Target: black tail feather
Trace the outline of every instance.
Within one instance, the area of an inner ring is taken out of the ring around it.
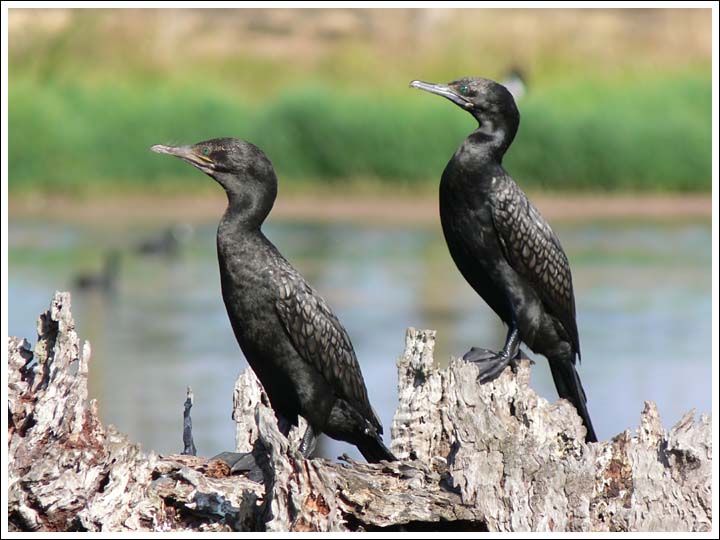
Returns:
[[[364,457],[369,463],[376,463],[384,460],[387,461],[397,461],[397,459],[387,447],[383,443],[379,435],[376,438],[369,436],[357,443],[357,447]]]
[[[597,442],[597,438],[586,405],[586,396],[579,376],[573,364],[565,360],[551,360],[549,362],[552,374],[559,396],[569,401],[574,405],[583,421],[586,428],[586,442]]]

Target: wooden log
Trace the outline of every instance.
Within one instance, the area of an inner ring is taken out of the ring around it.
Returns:
[[[37,343],[33,349],[25,339],[8,339],[8,518],[11,531],[314,531],[404,530],[477,531],[711,531],[712,428],[710,418],[689,413],[668,432],[663,428],[655,405],[647,401],[635,436],[628,429],[611,440],[586,445],[583,426],[573,407],[563,399],[551,404],[529,388],[530,364],[524,360],[515,374],[508,368],[494,383],[477,385],[477,367],[454,359],[445,370],[433,365],[434,332],[408,329],[404,352],[398,360],[399,405],[392,424],[392,449],[401,461],[381,464],[305,459],[296,451],[301,429],[284,438],[255,376],[246,370],[236,382],[234,418],[237,424],[237,451],[251,451],[262,470],[263,482],[254,482],[241,475],[232,476],[226,463],[196,456],[147,453],[98,419],[96,403],[86,395],[91,346],[81,343],[75,331],[68,293],[56,293],[49,310],[39,318]]]

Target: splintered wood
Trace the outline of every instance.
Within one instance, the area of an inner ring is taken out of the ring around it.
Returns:
[[[374,464],[305,459],[296,451],[300,430],[292,430],[288,441],[281,433],[256,377],[249,370],[239,375],[234,398],[238,451],[252,452],[263,478],[261,483],[233,474],[225,463],[197,456],[147,454],[121,434],[99,422],[95,400],[88,401],[87,386],[91,346],[80,342],[70,310],[70,293],[56,293],[48,311],[40,316],[34,349],[26,340],[10,337],[8,344],[9,529],[21,531],[352,531],[393,530],[482,531],[711,531],[712,429],[710,418],[689,413],[668,432],[663,427],[654,403],[647,401],[635,436],[628,430],[607,441],[586,445],[583,425],[572,406],[563,399],[551,404],[529,388],[530,364],[523,360],[515,374],[508,368],[496,381],[478,386],[476,366],[453,359],[447,369],[438,369],[433,363],[434,332],[408,329],[404,353],[397,359],[399,403],[392,425],[392,449],[399,462]]]

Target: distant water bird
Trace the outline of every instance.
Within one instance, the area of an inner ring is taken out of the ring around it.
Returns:
[[[121,261],[121,254],[117,251],[111,251],[105,254],[102,269],[98,272],[88,272],[79,274],[73,279],[73,284],[76,289],[82,291],[98,290],[107,292],[115,290],[118,279]]]
[[[479,127],[469,135],[446,166],[440,182],[440,217],[444,234],[451,256],[465,279],[509,327],[504,349],[498,353],[478,348],[471,349],[463,358],[480,364],[480,383],[492,380],[518,358],[520,342],[548,358],[554,381],[560,397],[567,399],[575,406],[586,427],[586,441],[593,442],[597,440],[586,406],[586,396],[574,364],[580,353],[572,279],[568,260],[555,233],[502,165],[502,158],[512,143],[518,129],[520,116],[512,95],[504,86],[484,78],[464,78],[445,84],[412,81],[410,86],[445,97],[478,120]]]
[[[277,177],[270,161],[258,147],[239,139],[221,138],[201,142],[190,146],[153,145],[152,150],[181,158],[216,180],[227,192],[228,206],[218,226],[217,245],[223,299],[237,340],[250,365],[261,382],[276,414],[281,431],[287,435],[291,425],[297,425],[299,414],[307,420],[309,426],[300,445],[300,451],[305,455],[310,454],[314,437],[322,432],[333,438],[355,444],[368,461],[393,460],[394,456],[383,443],[381,422],[370,404],[361,371],[348,334],[324,300],[263,234],[260,228],[272,208],[277,194]]]
[[[516,101],[524,97],[527,92],[527,77],[523,69],[513,65],[508,71],[502,81],[501,84],[508,89]]]
[[[181,249],[183,243],[187,241],[193,234],[193,229],[192,225],[185,223],[166,228],[160,235],[146,238],[136,244],[133,250],[137,254],[149,256],[163,256],[170,257],[178,255]]]

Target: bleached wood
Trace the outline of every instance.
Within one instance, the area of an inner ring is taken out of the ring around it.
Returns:
[[[236,384],[233,417],[237,423],[237,450],[252,451],[263,472],[262,484],[230,473],[226,464],[200,457],[145,452],[111,427],[104,427],[98,419],[96,402],[86,400],[90,347],[78,339],[70,309],[70,294],[57,292],[48,311],[40,316],[37,343],[33,350],[27,340],[8,339],[9,522],[11,530],[172,531],[402,530],[579,531],[709,531],[711,527],[711,496],[712,434],[710,418],[689,413],[668,432],[663,428],[655,405],[647,401],[636,436],[628,430],[608,441],[585,445],[584,428],[573,407],[563,400],[550,404],[529,388],[530,362],[522,362],[516,374],[508,368],[495,382],[478,386],[474,366],[454,359],[445,370],[433,366],[434,331],[407,330],[405,351],[398,360],[399,405],[392,424],[392,449],[401,461],[381,464],[304,459],[296,451],[302,429],[293,431],[288,441],[278,430],[274,416],[253,373],[244,371]]]

